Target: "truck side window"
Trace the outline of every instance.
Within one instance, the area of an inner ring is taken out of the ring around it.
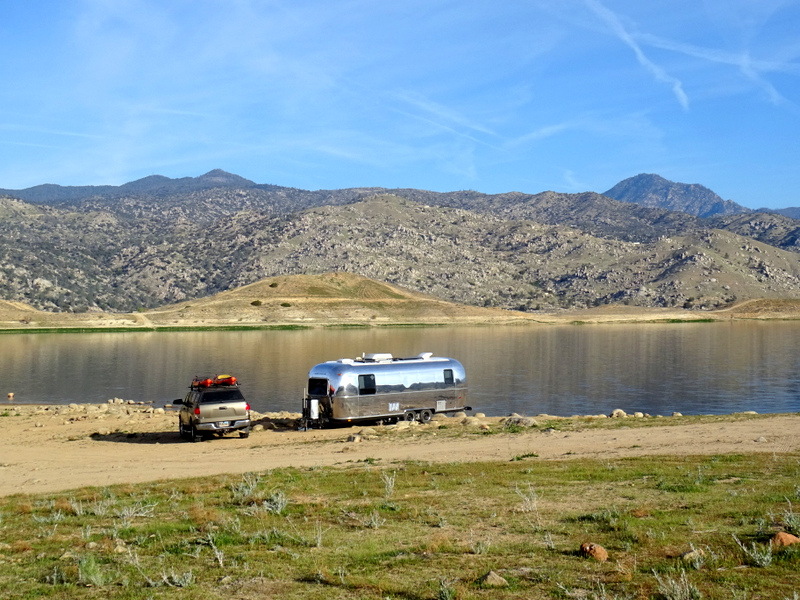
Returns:
[[[359,395],[364,395],[375,394],[376,392],[375,375],[373,374],[358,375],[359,391]]]
[[[451,369],[445,369],[444,372],[444,383],[447,385],[454,385],[453,370]]]

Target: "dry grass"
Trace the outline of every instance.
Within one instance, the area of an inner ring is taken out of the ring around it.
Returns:
[[[367,460],[337,468],[281,469],[262,473],[82,490],[67,494],[7,497],[0,502],[0,595],[5,598],[188,598],[253,600],[277,595],[283,598],[361,598],[417,600],[500,598],[666,599],[727,597],[736,588],[739,599],[790,598],[800,583],[800,549],[773,550],[767,546],[771,535],[794,520],[800,493],[800,456],[792,454],[640,458],[597,461],[519,461],[453,464],[398,463],[382,468]],[[604,546],[611,557],[603,563],[581,557],[579,547],[586,541]],[[506,586],[494,589],[483,582],[489,570],[505,578]],[[265,499],[283,499],[281,510],[263,509]],[[692,559],[681,556],[696,549]]]

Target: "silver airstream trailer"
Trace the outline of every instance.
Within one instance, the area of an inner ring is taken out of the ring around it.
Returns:
[[[470,410],[466,403],[466,374],[463,366],[455,359],[435,356],[427,352],[408,358],[396,358],[387,353],[366,354],[354,359],[341,359],[318,364],[310,369],[307,389],[303,401],[303,428],[331,423],[343,423],[361,420],[388,421],[402,420],[428,422],[433,414]]]

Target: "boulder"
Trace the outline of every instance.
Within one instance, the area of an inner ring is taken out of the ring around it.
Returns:
[[[621,409],[614,409],[611,414],[610,417],[615,418],[623,418],[627,417],[627,413],[623,410]]]
[[[770,543],[773,548],[781,548],[792,545],[800,543],[800,538],[792,534],[782,531],[775,534],[771,540]]]
[[[687,563],[694,564],[700,563],[705,555],[705,553],[702,549],[698,548],[692,548],[692,550],[685,552],[680,555],[681,560]]]
[[[506,587],[509,585],[507,580],[495,572],[496,571],[490,570],[485,576],[480,579],[480,583],[484,586],[493,588]]]
[[[580,552],[583,557],[593,559],[599,562],[606,562],[609,558],[607,550],[603,547],[597,544],[587,542],[582,544],[580,547]]]

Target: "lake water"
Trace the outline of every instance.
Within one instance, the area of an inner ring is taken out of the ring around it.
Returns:
[[[319,362],[373,352],[390,352],[397,356],[412,356],[424,351],[459,359],[467,369],[470,406],[489,415],[548,413],[558,415],[609,413],[616,408],[653,414],[717,414],[750,410],[761,412],[800,412],[800,322],[738,322],[732,323],[411,328],[321,329],[290,331],[194,332],[142,332],[75,334],[9,334],[0,336],[0,399],[12,391],[19,403],[104,402],[111,398],[153,402],[157,407],[184,395],[189,382],[194,375],[235,374],[254,409],[261,412],[283,410],[298,412],[309,368]]]

